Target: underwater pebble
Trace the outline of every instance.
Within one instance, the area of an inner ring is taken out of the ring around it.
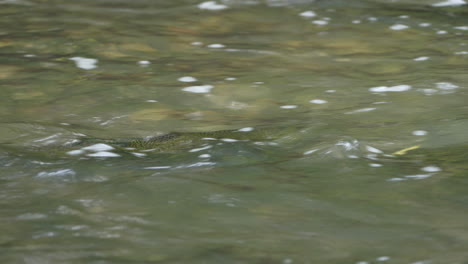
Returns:
[[[412,135],[419,136],[424,136],[428,134],[428,132],[423,130],[416,130],[412,132]]]
[[[319,104],[324,104],[328,102],[329,101],[318,99],[314,99],[309,101],[310,103]]]
[[[96,63],[99,61],[96,59],[80,57],[73,57],[69,59],[72,60],[73,60],[78,68],[89,70],[97,68]]]
[[[184,88],[182,90],[187,92],[198,93],[209,93],[212,88],[213,90],[214,86],[210,85],[202,85],[200,86],[192,86]]]
[[[299,15],[303,17],[315,17],[316,15],[316,13],[312,11],[305,11],[299,14]]]
[[[178,81],[183,82],[193,82],[197,81],[197,79],[193,77],[189,76],[186,76],[178,78]]]
[[[421,168],[422,171],[429,172],[437,172],[441,171],[441,168],[440,168],[436,166],[428,166]]]
[[[120,157],[120,155],[112,152],[102,151],[94,153],[90,154],[87,154],[87,156],[92,157]]]
[[[408,26],[401,24],[396,24],[391,26],[390,25],[390,29],[400,31],[398,30],[403,30],[409,28]]]
[[[228,6],[220,4],[214,1],[205,1],[207,2],[200,3],[198,6],[199,9],[206,10],[222,10],[228,8]]]

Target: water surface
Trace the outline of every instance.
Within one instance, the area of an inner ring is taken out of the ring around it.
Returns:
[[[156,1],[72,1],[0,1],[0,167],[0,262],[5,263],[375,263],[466,263],[468,259],[467,171],[468,123],[468,6],[461,1],[330,1],[286,0],[202,2],[190,0]],[[86,137],[109,139],[153,136],[171,132],[217,131],[228,129],[282,131],[277,137],[261,140],[210,140],[170,151],[110,150],[104,155],[97,149],[68,153],[86,146],[66,147]]]

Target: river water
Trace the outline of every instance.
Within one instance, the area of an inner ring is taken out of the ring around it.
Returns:
[[[0,263],[280,263],[369,264],[374,263],[449,264],[468,263],[468,133],[468,5],[463,1],[402,0],[398,1],[370,0],[229,0],[224,1],[180,0],[162,1],[82,0],[0,0],[0,8],[0,256]],[[88,137],[107,139],[153,136],[168,133],[227,130],[282,130],[278,136],[261,140],[217,139],[164,151],[118,150],[106,145],[72,147],[66,146]]]

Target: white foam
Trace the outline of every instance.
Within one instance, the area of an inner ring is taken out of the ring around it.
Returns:
[[[192,42],[191,45],[199,46],[204,44],[201,42]]]
[[[132,152],[131,154],[137,157],[143,157],[148,155],[144,153],[143,153]]]
[[[368,112],[376,110],[376,108],[361,108],[363,109],[359,109],[352,111],[344,113],[346,114],[350,114],[359,113]]]
[[[438,82],[440,83],[436,83],[437,88],[441,89],[442,90],[451,90],[459,88],[460,87],[451,83],[445,82]]]
[[[39,213],[26,213],[17,216],[16,219],[23,220],[34,220],[47,218],[47,215]]]
[[[183,82],[193,82],[197,81],[197,79],[193,77],[189,76],[186,76],[178,78],[178,81]]]
[[[436,166],[428,166],[421,168],[422,171],[429,172],[437,172],[441,171],[441,168],[440,168]]]
[[[374,92],[401,92],[410,90],[412,87],[409,85],[399,85],[395,86],[390,86],[392,87],[384,86],[374,87],[369,89],[369,91]]]
[[[224,79],[228,81],[233,81],[237,79],[234,77],[228,77]]]
[[[390,257],[386,256],[382,256],[375,259],[378,261],[386,261],[390,260]]]
[[[312,21],[313,24],[318,25],[327,25],[328,23],[328,21],[324,20],[316,20]]]
[[[303,17],[315,17],[316,15],[317,14],[313,11],[305,11],[299,14],[299,15]]]
[[[204,150],[209,149],[213,146],[204,146],[206,147],[195,148],[188,151],[190,152],[198,152]]]
[[[241,132],[249,132],[254,130],[254,128],[252,127],[244,127],[246,128],[242,128],[237,131]]]
[[[184,88],[182,90],[187,92],[198,93],[208,93],[215,87],[211,85],[202,85],[200,86],[192,86]]]
[[[298,107],[297,105],[282,105],[284,106],[280,106],[280,108],[285,109],[294,109]]]
[[[211,48],[223,48],[226,46],[222,44],[211,44],[206,47]]]
[[[69,59],[72,60],[76,63],[75,64],[77,67],[82,69],[89,70],[97,68],[96,64],[98,61],[97,59],[80,57],[73,57]]]
[[[90,154],[87,154],[87,156],[92,157],[120,157],[120,155],[112,152],[102,151],[94,153]]]
[[[384,152],[376,148],[370,146],[366,146],[366,148],[369,152],[376,153],[382,153]]]
[[[152,103],[159,102],[157,100],[146,100],[146,102]]]
[[[440,30],[435,33],[441,35],[443,34],[447,34],[448,32],[444,30]]]
[[[432,25],[431,23],[420,23],[419,26],[422,27],[428,27]]]
[[[429,57],[423,56],[422,57],[418,57],[413,59],[415,61],[425,61],[431,59]]]
[[[302,154],[307,155],[314,153],[320,149],[311,149],[313,150],[306,151]]]
[[[402,24],[396,24],[391,26],[390,25],[390,29],[395,30],[404,30],[410,27],[407,26]]]
[[[115,149],[111,146],[106,144],[100,143],[85,147],[81,149],[83,150],[87,150],[96,152],[112,150]]]
[[[417,174],[415,175],[411,175],[405,176],[405,178],[412,179],[425,179],[430,177],[434,175],[430,174]]]
[[[74,170],[70,169],[61,169],[59,170],[58,170],[50,172],[39,172],[37,175],[37,177],[47,177],[64,176],[72,176],[76,175],[76,172]]]
[[[412,132],[412,135],[419,136],[424,136],[428,134],[428,132],[423,130],[416,130]]]
[[[137,64],[144,66],[151,64],[151,62],[146,60],[142,60],[137,62],[139,63]]]
[[[383,165],[382,164],[374,163],[370,163],[369,166],[372,167],[382,167]]]
[[[395,182],[400,181],[404,181],[407,179],[401,178],[395,177],[397,178],[391,178],[386,181]]]
[[[453,6],[457,6],[466,4],[467,3],[463,0],[448,0],[446,1],[437,3],[432,5],[433,6],[438,7]]]
[[[80,149],[81,150],[74,150],[66,152],[66,154],[71,155],[80,155],[84,153],[86,151],[84,151]]]
[[[312,99],[314,100],[310,100],[309,102],[315,104],[323,104],[328,103],[328,101],[320,99]]]
[[[206,10],[222,10],[228,8],[228,6],[221,4],[219,4],[215,1],[205,1],[207,2],[200,3],[198,6],[199,9]]]
[[[209,154],[202,154],[197,157],[201,158],[209,158],[212,156]]]
[[[454,27],[455,29],[462,30],[468,30],[468,26],[457,26],[459,27]]]
[[[223,138],[222,140],[221,138],[221,141],[226,142],[238,142],[239,140],[227,138]]]
[[[156,170],[163,169],[168,169],[172,167],[170,166],[156,166],[152,167],[144,167],[144,169]]]
[[[468,51],[462,51],[458,52],[453,53],[456,55],[468,55]]]

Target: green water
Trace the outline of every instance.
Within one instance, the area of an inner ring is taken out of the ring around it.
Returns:
[[[151,1],[91,0],[0,0],[0,239],[0,263],[54,263],[309,263],[364,264],[379,263],[438,264],[468,264],[468,81],[468,5],[432,6],[437,0],[366,1],[336,0],[229,0],[212,5],[192,0]],[[205,132],[223,130],[272,130],[293,128],[275,138],[213,138],[165,151],[98,149],[95,145],[109,139],[159,136],[171,132]],[[87,137],[104,139],[83,147],[67,147]]]

